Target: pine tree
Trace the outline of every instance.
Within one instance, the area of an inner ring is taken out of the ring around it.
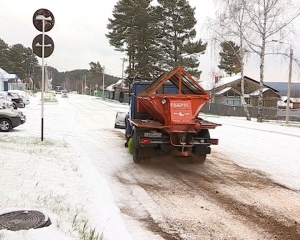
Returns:
[[[0,67],[4,69],[5,71],[9,71],[10,66],[9,57],[9,47],[7,43],[5,43],[1,38],[0,41]]]
[[[158,71],[157,62],[159,58],[159,51],[157,51],[157,45],[156,41],[157,27],[156,20],[153,14],[153,8],[150,4],[152,0],[120,0],[115,6],[113,12],[113,19],[109,19],[109,23],[107,27],[110,31],[106,36],[109,38],[109,43],[118,51],[125,52],[129,59],[129,68],[126,72],[132,77],[142,76],[145,77],[151,77],[155,71]]]
[[[221,43],[222,50],[219,54],[221,58],[220,63],[220,65],[218,65],[219,68],[223,70],[228,74],[231,76],[233,75],[231,74],[236,74],[241,72],[241,62],[239,58],[240,52],[240,46],[239,46],[232,41],[225,41]]]
[[[194,16],[195,14],[195,9],[190,6],[187,0],[158,0],[157,12],[161,17],[159,24],[162,36],[159,41],[161,46],[161,50],[164,54],[164,58],[162,63],[162,67],[169,70],[179,65],[183,67],[194,76],[200,77],[201,72],[198,71],[199,63],[199,55],[204,53],[206,49],[207,43],[202,43],[201,39],[194,41],[196,34],[195,26],[197,22]]]

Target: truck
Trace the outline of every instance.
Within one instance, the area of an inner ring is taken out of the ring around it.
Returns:
[[[211,145],[217,145],[219,141],[215,138],[211,138],[209,130],[222,125],[208,121],[199,117],[200,112],[210,99],[210,94],[204,90],[194,78],[179,65],[169,72],[165,72],[152,81],[146,80],[133,81],[130,88],[130,99],[129,112],[125,115],[124,124],[126,141],[124,146],[129,148],[129,152],[132,153],[134,163],[140,163],[158,155],[168,155],[191,159],[195,161],[203,163],[206,159],[207,154],[211,153]],[[124,113],[117,113],[116,121],[120,122],[118,115],[124,116]],[[116,122],[114,128],[118,128]]]

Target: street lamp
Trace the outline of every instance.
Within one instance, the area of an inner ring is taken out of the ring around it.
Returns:
[[[290,52],[289,57],[290,61],[289,66],[289,73],[288,84],[287,97],[286,114],[286,121],[287,125],[289,123],[290,107],[290,98],[291,86],[292,70],[293,51],[292,45],[290,43],[284,42],[277,40],[272,40],[273,42],[277,42],[283,44],[288,44],[290,47]]]

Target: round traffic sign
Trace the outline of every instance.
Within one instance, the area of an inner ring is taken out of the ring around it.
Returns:
[[[52,38],[45,34],[44,37],[44,58],[46,58],[50,56],[53,53],[54,49],[54,43],[52,39]],[[43,48],[42,39],[42,34],[38,34],[34,39],[32,43],[32,47],[33,51],[37,56],[42,58],[42,46]]]
[[[38,31],[43,32],[43,20],[45,24],[44,28],[45,33],[46,32],[50,31],[53,27],[55,22],[55,20],[54,16],[51,11],[42,8],[36,11],[33,16],[33,24]]]

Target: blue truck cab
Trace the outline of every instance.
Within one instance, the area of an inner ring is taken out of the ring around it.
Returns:
[[[128,141],[132,134],[132,126],[130,123],[129,119],[140,119],[145,120],[149,119],[149,114],[145,112],[138,112],[137,109],[138,102],[137,101],[137,95],[141,92],[148,86],[151,84],[151,81],[145,81],[141,80],[143,81],[136,81],[131,84],[130,93],[130,106],[129,111],[125,118],[126,134],[127,141],[125,145],[127,148],[127,145]],[[157,91],[157,93],[176,94],[178,93],[178,88],[171,83],[169,82],[165,82]]]

